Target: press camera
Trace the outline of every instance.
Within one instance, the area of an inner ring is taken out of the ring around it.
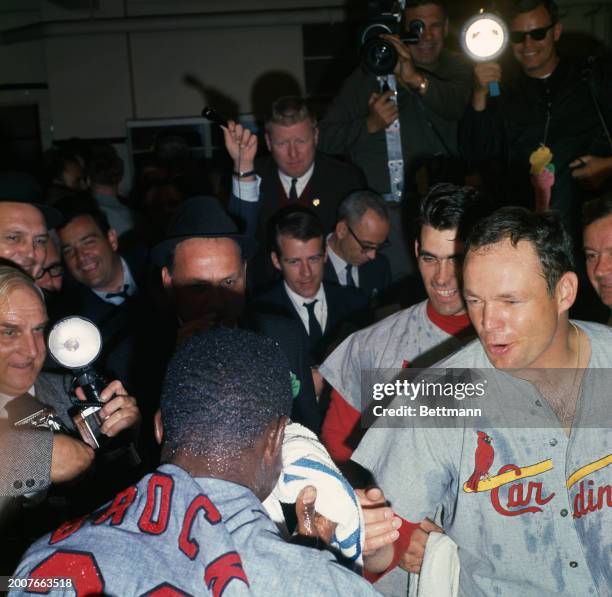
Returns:
[[[405,27],[403,3],[396,0],[368,0],[368,20],[366,26],[361,35],[362,60],[365,68],[376,76],[384,76],[392,74],[398,60],[397,52],[391,43],[381,38],[380,34],[394,34],[399,36],[403,43],[415,45],[419,43],[420,37],[424,29],[424,23],[420,20],[412,20]]]

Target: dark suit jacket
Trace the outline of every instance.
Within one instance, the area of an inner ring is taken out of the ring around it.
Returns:
[[[270,263],[267,227],[270,219],[283,203],[281,202],[282,192],[277,166],[271,156],[267,156],[256,162],[256,170],[261,179],[259,202],[245,202],[232,195],[227,209],[243,226],[246,234],[257,239],[260,245],[258,253],[251,267],[253,274],[251,280],[254,286],[260,287],[274,278],[274,271]],[[335,227],[338,205],[350,192],[368,187],[362,171],[352,164],[346,163],[321,153],[317,152],[312,176],[305,190],[309,197],[300,196],[300,204],[304,204],[317,214],[323,224],[325,233],[331,232]]]
[[[391,271],[388,259],[384,255],[377,253],[376,258],[363,264],[358,268],[359,280],[359,290],[368,297],[370,301],[380,298],[383,293],[391,285]],[[339,280],[331,260],[328,258],[325,264],[324,277],[325,281],[338,285]]]
[[[63,315],[80,315],[91,320],[99,327],[102,337],[102,352],[95,365],[108,378],[121,380],[128,391],[139,399],[141,386],[138,379],[147,373],[143,350],[146,351],[148,342],[145,337],[151,317],[147,299],[145,274],[146,270],[146,262],[140,253],[137,257],[123,256],[140,291],[119,305],[106,302],[99,297],[88,287],[73,280],[71,284],[67,284],[64,292]]]
[[[370,315],[367,298],[362,293],[355,289],[343,287],[329,283],[323,282],[327,305],[327,320],[321,341],[317,343],[309,342],[311,359],[313,364],[320,363],[329,352],[351,333],[370,323]],[[283,282],[280,282],[273,287],[256,298],[256,308],[264,312],[287,316],[299,322],[303,330],[308,333],[300,317],[286,291]]]
[[[299,384],[299,391],[293,401],[291,416],[292,420],[301,423],[316,433],[319,432],[321,421],[318,405],[315,396],[308,353],[308,341],[301,327],[289,318],[259,313],[247,309],[238,321],[238,327],[256,332],[273,339],[278,343],[287,358],[291,372],[295,374],[296,380]],[[175,315],[168,306],[168,310],[158,313],[158,341],[151,346],[150,371],[149,379],[151,386],[149,394],[154,401],[153,410],[158,406],[160,391],[167,366],[177,342],[177,323]],[[244,354],[246,367],[248,365],[250,355]]]
[[[250,329],[277,341],[287,358],[290,367],[300,384],[300,390],[293,403],[291,418],[307,427],[318,434],[320,429],[321,419],[318,405],[315,396],[308,351],[308,340],[301,327],[286,317],[248,311],[240,321],[240,327],[244,329]]]

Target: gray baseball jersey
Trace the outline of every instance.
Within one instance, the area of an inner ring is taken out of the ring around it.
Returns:
[[[362,410],[361,397],[361,374],[362,370],[383,369],[401,369],[409,363],[411,367],[424,367],[429,366],[462,347],[469,338],[457,338],[446,332],[432,322],[427,313],[427,299],[390,316],[369,327],[354,333],[338,346],[319,368],[320,373],[343,398],[357,410]]]
[[[242,595],[285,596],[291,594],[305,594],[315,596],[340,595],[378,595],[371,585],[358,575],[340,565],[331,553],[288,543],[281,537],[256,496],[245,486],[214,478],[194,478],[176,465],[164,465],[121,493],[113,501],[92,514],[68,523],[36,542],[28,551],[15,573],[15,577],[45,580],[52,578],[73,578],[73,588],[58,592],[65,595],[101,594],[120,597],[142,595],[175,596],[190,595],[237,596]],[[26,591],[14,590],[10,595],[22,595]]]
[[[577,322],[589,337],[592,351],[589,368],[585,371],[571,435],[567,437],[548,404],[530,383],[512,378],[521,388],[511,397],[514,409],[528,424],[521,427],[471,428],[458,424],[456,428],[418,428],[407,419],[405,428],[370,428],[352,458],[372,471],[396,512],[407,520],[418,521],[433,514],[440,504],[445,510],[445,530],[458,545],[461,565],[460,594],[465,596],[540,597],[556,595],[612,596],[612,432],[610,428],[610,372],[595,370],[612,368],[612,330],[600,324]],[[436,366],[447,368],[491,368],[480,342],[475,341]]]

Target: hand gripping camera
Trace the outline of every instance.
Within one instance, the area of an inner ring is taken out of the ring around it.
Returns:
[[[409,23],[405,31],[403,31],[403,3],[395,0],[368,1],[368,22],[361,35],[362,57],[363,64],[368,71],[377,76],[384,76],[392,74],[398,60],[397,52],[391,43],[378,37],[382,34],[398,34],[403,43],[412,44],[417,44],[424,29],[424,23],[420,20],[414,20]]]
[[[92,366],[99,355],[102,347],[102,341],[100,332],[96,325],[88,319],[78,316],[71,316],[63,319],[54,325],[48,337],[48,344],[49,352],[55,361],[64,367],[71,370],[75,376],[75,384],[82,388],[87,400],[84,402],[77,399],[73,400],[73,406],[69,412],[84,442],[96,449],[102,445],[107,437],[102,434],[100,428],[103,422],[98,412],[104,404],[100,399],[100,394],[108,383]]]

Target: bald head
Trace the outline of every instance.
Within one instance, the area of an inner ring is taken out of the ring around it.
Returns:
[[[172,266],[162,268],[162,279],[164,287],[173,295],[177,314],[183,322],[206,319],[212,324],[234,325],[243,308],[246,279],[246,264],[242,258],[240,247],[233,239],[222,238],[191,238],[183,241],[176,246]]]

